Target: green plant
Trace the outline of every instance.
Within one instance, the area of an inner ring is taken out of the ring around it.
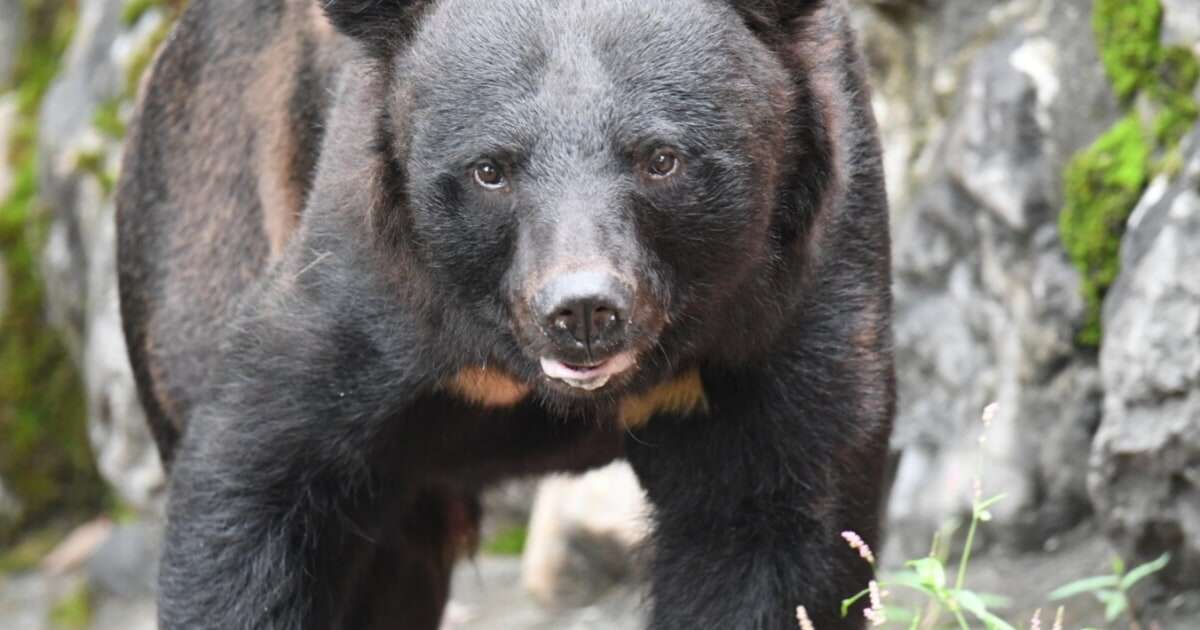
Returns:
[[[843,617],[849,616],[852,607],[867,597],[870,603],[863,613],[873,625],[899,624],[912,630],[938,628],[941,616],[949,613],[951,625],[961,630],[982,626],[988,630],[1016,630],[1017,626],[994,613],[1010,605],[1006,597],[975,591],[967,587],[967,573],[978,527],[992,520],[990,509],[1005,497],[1001,494],[984,500],[982,492],[984,461],[981,453],[977,458],[974,479],[974,496],[968,529],[952,582],[946,561],[947,551],[940,542],[950,538],[959,525],[955,524],[943,528],[935,535],[929,556],[907,562],[902,570],[886,573],[869,583],[867,588],[844,600],[841,608]],[[1091,592],[1105,607],[1106,619],[1110,624],[1123,615],[1127,616],[1133,630],[1141,630],[1140,620],[1130,594],[1135,585],[1167,566],[1169,554],[1128,571],[1120,559],[1114,560],[1112,574],[1075,580],[1049,593],[1050,601],[1063,600]],[[922,597],[915,610],[887,605],[888,589],[904,588]],[[873,567],[877,566],[874,553],[858,535],[852,532],[843,532],[842,537]],[[979,439],[981,447],[987,440],[987,433],[998,408],[992,403],[983,412],[983,431]],[[816,630],[803,605],[795,610],[801,630]],[[1028,623],[1030,630],[1041,630],[1041,609],[1037,609]],[[1052,629],[1063,630],[1064,608],[1059,606]]]
[[[67,593],[64,597],[57,601],[50,613],[51,621],[55,627],[65,630],[81,630],[89,626],[93,618],[92,603],[92,594],[86,585],[81,585]]]
[[[1098,599],[1105,607],[1105,618],[1110,623],[1127,613],[1133,629],[1139,629],[1141,625],[1137,612],[1129,595],[1131,589],[1146,577],[1160,571],[1168,565],[1170,558],[1169,554],[1164,554],[1155,560],[1142,564],[1127,572],[1123,561],[1119,557],[1113,560],[1113,574],[1085,578],[1071,582],[1049,593],[1050,600],[1064,600],[1078,595],[1090,593]]]
[[[944,612],[948,612],[961,630],[969,630],[968,615],[979,621],[989,630],[1015,630],[1013,626],[992,612],[992,609],[1004,607],[1008,600],[1000,596],[977,592],[967,588],[966,575],[979,524],[993,519],[989,509],[1005,497],[1000,495],[984,499],[982,493],[983,458],[981,453],[977,460],[974,481],[975,489],[967,535],[953,582],[948,579],[947,568],[939,553],[938,535],[929,556],[906,563],[904,570],[888,574],[867,589],[843,601],[841,614],[848,615],[851,607],[864,597],[871,596],[872,604],[867,617],[872,617],[871,609],[878,610],[882,596],[872,594],[870,589],[905,588],[925,596],[926,603],[923,609],[908,611],[886,608],[882,617],[907,620],[911,628],[932,627]],[[984,409],[983,418],[984,431],[980,438],[980,445],[986,442],[986,432],[996,414],[997,406],[993,404]],[[861,542],[856,536],[844,534],[853,548],[860,549]],[[873,555],[868,551],[863,557],[874,565]],[[882,622],[874,620],[878,626]]]
[[[484,553],[492,555],[517,556],[523,552],[527,536],[527,529],[522,526],[515,526],[498,532],[482,545],[482,549]]]

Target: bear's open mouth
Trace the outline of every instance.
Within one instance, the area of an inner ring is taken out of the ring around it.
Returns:
[[[592,391],[600,388],[607,384],[612,378],[624,372],[634,366],[636,362],[634,353],[626,351],[594,364],[586,365],[570,364],[546,357],[541,358],[541,365],[544,372],[549,378],[561,381],[574,388]]]

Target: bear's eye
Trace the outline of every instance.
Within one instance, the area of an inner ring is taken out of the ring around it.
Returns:
[[[498,165],[491,161],[482,161],[474,166],[474,177],[477,183],[482,187],[489,190],[497,190],[506,187],[506,180],[503,173]]]
[[[665,178],[674,174],[678,167],[679,160],[675,153],[667,149],[659,149],[651,156],[648,168],[651,176],[657,178]]]

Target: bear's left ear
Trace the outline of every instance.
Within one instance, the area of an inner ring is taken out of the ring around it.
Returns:
[[[751,29],[760,34],[776,32],[785,28],[798,18],[809,14],[818,8],[837,0],[731,0],[732,5],[742,16]]]
[[[319,3],[332,24],[341,32],[361,42],[371,54],[383,56],[395,51],[399,45],[411,35],[414,24],[427,0],[313,0]]]

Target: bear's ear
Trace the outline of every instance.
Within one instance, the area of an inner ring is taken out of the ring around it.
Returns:
[[[835,0],[731,0],[732,5],[742,16],[751,29],[760,34],[772,33],[784,30],[794,21]]]
[[[399,45],[409,37],[425,0],[314,0],[320,4],[331,23],[341,32],[363,43],[371,54],[385,55],[395,51]]]

